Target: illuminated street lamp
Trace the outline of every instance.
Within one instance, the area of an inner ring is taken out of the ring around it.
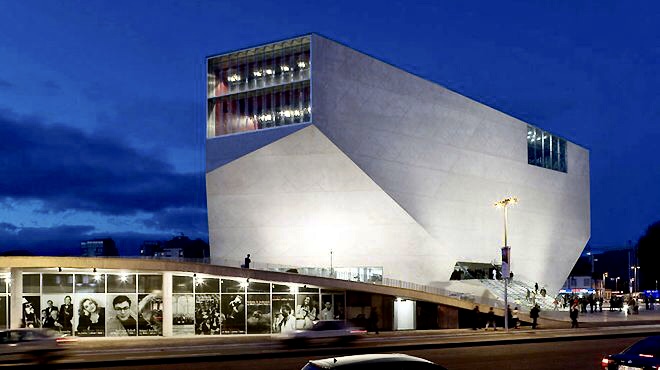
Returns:
[[[504,214],[504,246],[502,249],[502,274],[504,281],[504,299],[505,313],[504,317],[505,325],[505,330],[508,331],[508,291],[507,292],[508,285],[508,281],[510,277],[510,248],[508,245],[508,215],[507,210],[509,205],[517,204],[518,200],[517,197],[510,196],[494,203],[495,207],[504,209],[503,216]]]
[[[634,272],[634,278],[633,283],[634,281],[633,288],[632,286],[634,292],[637,292],[639,289],[639,285],[637,277],[637,272],[640,268],[640,266],[631,266],[631,268]]]
[[[616,277],[615,280],[615,290],[618,291],[618,282],[620,278],[621,277]]]

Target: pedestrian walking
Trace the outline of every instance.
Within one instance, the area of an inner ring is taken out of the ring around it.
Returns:
[[[519,316],[519,308],[516,306],[514,309],[512,314],[513,324],[512,324],[515,329],[519,329],[520,325]]]
[[[493,328],[495,332],[497,330],[495,320],[495,315],[493,307],[490,307],[489,310],[486,315],[486,322],[487,320],[486,326],[484,330],[487,330],[491,325]]]
[[[369,331],[372,331],[376,333],[374,334],[379,334],[378,323],[379,319],[377,309],[375,306],[371,308],[370,314],[368,318],[369,327]]]
[[[478,304],[477,306],[476,304],[472,311],[472,329],[476,331],[479,326],[479,317],[480,313]]]
[[[535,304],[533,308],[530,311],[530,317],[532,320],[532,329],[536,329],[537,325],[537,321],[539,316],[540,309],[538,304]]]
[[[578,328],[578,320],[579,310],[577,306],[578,305],[573,305],[570,310],[571,328]]]

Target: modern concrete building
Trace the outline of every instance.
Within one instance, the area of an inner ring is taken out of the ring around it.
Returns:
[[[589,151],[585,148],[362,53],[318,35],[313,34],[208,58],[207,135],[207,191],[211,257],[241,260],[249,252],[254,261],[291,266],[313,267],[329,271],[365,267],[381,272],[383,279],[395,279],[427,285],[446,286],[453,272],[465,265],[501,264],[500,249],[503,244],[503,216],[493,203],[507,196],[518,196],[519,204],[509,210],[508,238],[511,249],[511,269],[519,280],[544,285],[550,293],[558,291],[590,237]]]

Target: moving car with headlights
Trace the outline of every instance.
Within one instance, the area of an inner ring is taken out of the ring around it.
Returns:
[[[26,328],[20,329],[0,330],[0,364],[34,363],[45,364],[65,356],[68,348],[75,340],[75,338],[61,336],[56,332],[48,329]]]
[[[316,322],[309,330],[297,330],[287,333],[281,335],[281,340],[286,344],[292,346],[299,346],[307,344],[318,344],[331,343],[348,344],[366,335],[366,330],[352,326],[341,320],[327,320]]]
[[[607,356],[602,359],[601,363],[603,370],[638,370],[655,369],[660,368],[660,336],[652,336],[641,340],[633,344],[619,353]]]
[[[445,368],[430,361],[417,357],[401,354],[367,354],[363,355],[358,355],[330,358],[310,361],[301,370],[327,370],[331,369],[344,370],[351,370],[355,369],[364,370],[446,370]]]

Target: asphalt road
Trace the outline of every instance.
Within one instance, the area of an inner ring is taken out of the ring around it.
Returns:
[[[618,352],[641,337],[627,337],[623,338],[597,339],[536,343],[522,343],[502,345],[472,346],[452,348],[435,348],[415,350],[403,350],[399,352],[428,359],[446,367],[450,370],[485,369],[507,370],[528,369],[571,369],[576,370],[587,369],[600,370],[600,362],[603,354]],[[323,358],[342,355],[344,350],[334,350],[320,347],[318,350],[306,353],[296,353],[291,356],[281,353],[271,358],[261,356],[247,355],[227,360],[220,357],[216,360],[208,357],[185,359],[164,356],[160,359],[155,359],[148,361],[143,360],[119,366],[97,363],[92,367],[77,365],[76,369],[86,368],[158,370],[167,369],[192,369],[196,370],[215,369],[229,370],[238,369],[297,370],[303,367],[309,359]],[[362,353],[378,352],[377,348],[366,349],[358,347],[350,349],[349,353],[364,352]],[[64,369],[69,368],[65,365],[57,368]]]

